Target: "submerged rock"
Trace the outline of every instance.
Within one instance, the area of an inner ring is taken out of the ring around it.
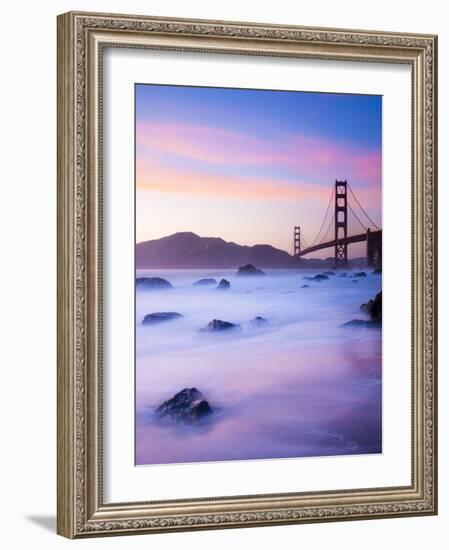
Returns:
[[[377,328],[381,326],[381,325],[380,321],[366,320],[354,319],[352,320],[347,322],[340,326],[345,327],[360,327],[373,328]]]
[[[170,282],[162,278],[156,277],[140,277],[136,279],[136,288],[144,290],[154,290],[174,288],[173,287]]]
[[[143,325],[153,325],[183,317],[182,315],[176,312],[156,312],[154,313],[146,314],[142,322]]]
[[[323,274],[318,274],[313,277],[313,280],[318,281],[328,280],[330,278],[327,275]]]
[[[221,279],[216,288],[218,290],[225,290],[230,288],[230,282],[225,279]]]
[[[214,319],[208,323],[206,327],[200,329],[200,332],[214,332],[225,331],[240,328],[240,325],[225,321],[216,319]]]
[[[375,297],[375,298],[370,300],[366,303],[360,306],[362,311],[369,314],[371,320],[375,320],[382,321],[382,292],[379,292]]]
[[[217,285],[217,283],[216,279],[212,278],[203,278],[193,283],[193,286],[208,286]]]
[[[367,277],[366,273],[363,271],[359,272],[358,272],[354,274],[354,278],[355,277],[363,278],[361,277]]]
[[[267,275],[260,269],[255,267],[255,266],[251,264],[247,264],[239,267],[238,270],[236,274],[239,275]]]
[[[156,415],[160,418],[167,418],[175,422],[182,422],[194,424],[213,413],[211,406],[198,389],[194,388],[185,388],[171,398],[163,402],[155,411]]]
[[[262,317],[263,316],[256,316],[250,321],[250,325],[253,327],[258,327],[256,328],[263,327],[269,325],[269,323],[267,319]]]

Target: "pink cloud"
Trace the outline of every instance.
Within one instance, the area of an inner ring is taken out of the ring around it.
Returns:
[[[281,179],[271,178],[225,176],[194,170],[181,169],[161,163],[156,157],[139,160],[137,166],[137,186],[138,190],[177,195],[218,197],[234,199],[267,200],[287,200],[314,199],[326,206],[331,192],[331,188],[305,181],[292,183]],[[380,204],[380,189],[369,187],[361,190],[358,194],[359,199],[368,204]]]
[[[381,153],[352,144],[335,142],[321,138],[285,133],[281,139],[271,140],[268,137],[264,139],[242,133],[209,126],[174,123],[151,123],[140,122],[137,126],[137,145],[142,156],[158,154],[172,154],[192,160],[219,165],[246,166],[258,166],[269,165],[289,168],[306,178],[315,178],[318,173],[331,181],[337,177],[380,183],[381,175]]]

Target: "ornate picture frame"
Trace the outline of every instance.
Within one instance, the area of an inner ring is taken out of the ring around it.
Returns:
[[[437,139],[437,36],[429,35],[271,25],[247,23],[162,18],[140,16],[69,12],[58,17],[58,471],[58,533],[69,538],[329,521],[428,515],[437,514]],[[412,287],[411,413],[411,484],[406,486],[382,487],[297,493],[264,494],[153,501],[151,493],[145,502],[105,503],[103,496],[103,358],[102,167],[102,58],[105,48],[123,48],[229,54],[354,62],[402,64],[410,67],[412,76],[412,170],[412,263],[411,267]]]

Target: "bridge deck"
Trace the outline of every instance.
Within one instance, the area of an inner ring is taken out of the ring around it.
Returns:
[[[335,238],[334,240],[328,241],[306,248],[300,251],[300,253],[296,256],[301,257],[312,252],[328,248],[335,247],[336,243]],[[349,236],[345,239],[339,239],[339,242],[342,243],[351,244],[366,241],[367,239],[367,233],[365,233]],[[376,239],[382,236],[382,230],[377,230],[375,231],[371,231],[370,235],[371,239]]]

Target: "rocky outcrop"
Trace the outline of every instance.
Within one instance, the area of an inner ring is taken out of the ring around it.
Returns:
[[[230,282],[225,279],[221,279],[216,288],[218,290],[226,290],[230,288]]]
[[[168,321],[174,320],[183,317],[182,315],[176,312],[156,312],[154,313],[146,314],[142,322],[143,325],[153,325]]]
[[[168,419],[177,423],[181,423],[195,424],[206,417],[210,416],[213,412],[211,406],[198,389],[194,388],[185,388],[176,394],[171,398],[165,401],[157,408],[155,412],[158,417],[162,419]]]
[[[219,332],[231,330],[240,328],[240,325],[225,321],[216,319],[211,320],[204,328],[200,329],[200,332]]]
[[[153,290],[168,289],[173,288],[170,282],[162,278],[156,277],[140,277],[136,279],[136,288],[139,290]]]
[[[363,278],[363,277],[367,277],[366,273],[363,271],[359,272],[358,272],[354,274],[354,277]]]
[[[216,279],[212,278],[203,278],[193,283],[193,286],[212,286],[217,285],[217,283]]]
[[[370,318],[369,320],[355,319],[345,323],[341,326],[346,327],[361,327],[372,328],[381,327],[382,323],[382,292],[379,292],[375,297],[375,298],[360,306],[362,311],[368,314]]]
[[[382,320],[382,292],[379,292],[374,298],[370,300],[366,303],[361,305],[361,310],[368,314],[369,314],[371,320],[375,320],[380,321]]]
[[[255,275],[260,276],[267,275],[260,269],[255,267],[254,265],[250,264],[245,264],[247,265],[240,266],[236,274],[240,276],[244,276]]]

